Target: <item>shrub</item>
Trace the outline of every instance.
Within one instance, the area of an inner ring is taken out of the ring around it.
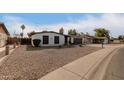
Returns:
[[[83,47],[83,45],[81,44],[78,46]]]
[[[41,41],[40,39],[34,39],[33,42],[34,46],[37,47],[38,47]]]
[[[62,45],[59,45],[59,48],[62,48]]]

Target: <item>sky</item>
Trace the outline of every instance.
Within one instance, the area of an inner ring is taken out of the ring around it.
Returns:
[[[76,29],[78,33],[79,32],[87,33],[87,31],[90,35],[94,35],[95,32],[93,30],[96,28],[105,28],[110,31],[110,35],[114,37],[118,37],[118,35],[124,35],[124,14],[112,13],[114,14],[106,13],[0,13],[0,22],[4,22],[8,30],[12,36],[15,34],[17,34],[21,33],[21,29],[20,27],[23,23],[26,27],[24,31],[24,35],[27,36],[27,33],[32,32],[30,31],[40,32],[44,30],[53,31],[58,32],[61,27],[65,28],[64,29],[64,33],[67,34],[69,29]]]

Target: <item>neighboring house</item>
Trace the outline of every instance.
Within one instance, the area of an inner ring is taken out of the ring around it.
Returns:
[[[109,41],[107,37],[94,37],[93,42],[93,43],[100,44],[102,43],[107,44],[109,43]]]
[[[83,43],[88,44],[92,44],[93,42],[94,36],[86,35],[84,35],[83,38]]]
[[[73,39],[71,39],[73,42],[73,44],[91,44],[93,42],[93,38],[95,37],[88,35],[82,35],[72,36],[73,35],[69,36]]]
[[[120,40],[117,38],[112,38],[111,40],[113,44],[119,44],[124,43],[124,42]]]
[[[71,38],[67,35],[64,35],[56,32],[50,31],[44,31],[40,32],[35,32],[31,34],[30,33],[31,38],[31,42],[34,47],[33,40],[36,39],[40,39],[41,40],[40,45],[41,46],[61,46],[69,43],[69,38]]]
[[[83,42],[83,37],[81,36],[70,35],[70,40],[72,43],[73,44],[82,44]]]
[[[6,45],[8,38],[10,35],[5,25],[3,24],[5,23],[0,23],[0,47],[2,47]]]

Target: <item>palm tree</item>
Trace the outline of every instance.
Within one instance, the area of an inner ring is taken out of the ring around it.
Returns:
[[[25,25],[23,24],[21,25],[22,33],[20,33],[20,35],[23,39],[23,32],[25,28]]]

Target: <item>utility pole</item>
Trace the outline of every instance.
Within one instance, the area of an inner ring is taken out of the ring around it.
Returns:
[[[102,42],[102,48],[104,48],[103,46],[104,44],[102,40]]]

